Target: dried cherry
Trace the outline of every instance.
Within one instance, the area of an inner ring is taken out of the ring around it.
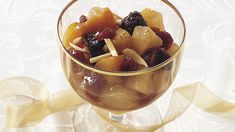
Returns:
[[[147,24],[142,15],[140,15],[142,14],[136,11],[135,11],[133,12],[132,12],[126,17],[122,20],[121,24],[121,28],[125,29],[126,30],[131,34],[132,34],[135,27],[138,26],[147,26]]]
[[[104,54],[105,52],[103,49],[103,48],[105,44],[105,43],[104,41],[100,41],[96,39],[96,35],[94,34],[86,34],[85,37],[86,44],[89,50],[92,57],[94,57]]]

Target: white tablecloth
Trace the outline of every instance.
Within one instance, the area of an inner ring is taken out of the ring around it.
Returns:
[[[51,93],[65,89],[69,86],[62,72],[60,65],[59,52],[57,42],[56,23],[59,14],[63,8],[70,0],[0,0],[0,80],[16,76],[26,76],[34,78],[43,82],[49,89]],[[170,0],[181,12],[185,19],[187,27],[187,34],[186,45],[181,67],[179,74],[173,86],[177,86],[186,83],[197,81],[201,81],[207,85],[213,92],[221,97],[230,101],[235,101],[235,0]],[[165,132],[233,132],[235,129],[235,121],[231,115],[231,120],[225,119],[202,111],[193,105],[190,109],[174,122],[165,127]],[[55,117],[49,117],[40,124],[31,128],[21,130],[29,132],[34,131],[72,131],[71,120],[58,121]],[[167,103],[171,94],[172,88],[158,101],[159,110],[167,108]],[[1,119],[5,115],[0,115],[0,131],[6,132],[11,131],[16,131],[16,129],[9,129],[2,126],[3,122]],[[60,113],[68,117],[71,113]]]

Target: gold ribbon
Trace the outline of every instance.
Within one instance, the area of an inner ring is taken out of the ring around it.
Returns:
[[[4,97],[9,96],[21,95],[30,97],[34,99],[34,100],[31,104],[27,104],[15,106],[8,106],[7,111],[7,123],[8,127],[13,128],[17,128],[31,126],[36,124],[49,115],[55,112],[64,110],[75,107],[78,107],[86,102],[81,99],[72,89],[54,94],[50,97],[46,88],[43,84],[36,80],[30,78],[20,77],[17,78],[12,78],[4,80],[0,82],[0,99]],[[108,116],[97,109],[96,111],[99,115],[109,123],[121,131],[136,131],[134,132],[143,131],[153,131],[158,129],[162,127],[172,121],[176,119],[185,112],[190,105],[194,104],[203,110],[212,113],[228,113],[235,112],[235,104],[224,100],[215,95],[211,92],[200,82],[194,83],[179,87],[174,90],[167,112],[161,123],[150,126],[137,127],[123,124],[110,120]]]
[[[72,89],[70,90],[65,91],[57,93],[49,97],[49,94],[46,88],[43,84],[36,80],[29,78],[23,77],[19,77],[17,78],[11,78],[0,82],[0,98],[2,98],[8,96],[27,96],[33,98],[34,100],[31,104],[27,104],[16,106],[8,106],[7,109],[7,126],[11,128],[17,128],[31,126],[38,123],[43,119],[49,115],[58,111],[61,111],[69,108],[76,107],[77,107],[82,104],[85,103]]]

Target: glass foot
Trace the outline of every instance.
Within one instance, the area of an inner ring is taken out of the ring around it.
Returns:
[[[123,114],[114,114],[102,109],[96,108],[88,104],[87,104],[78,108],[75,113],[73,118],[74,130],[76,132],[81,132],[79,131],[88,132],[119,132],[120,130],[124,130],[127,128],[128,131],[133,130],[141,132],[144,130],[142,129],[137,129],[143,127],[147,129],[149,125],[150,126],[157,124],[161,124],[162,120],[161,116],[159,112],[155,106],[151,105],[142,109],[130,112]],[[163,132],[163,128],[156,130],[156,132]]]

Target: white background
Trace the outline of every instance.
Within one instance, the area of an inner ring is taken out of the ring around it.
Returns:
[[[68,84],[62,72],[59,59],[59,52],[57,43],[56,24],[58,16],[62,9],[70,0],[0,0],[0,80],[15,76],[28,76],[44,82],[51,92],[59,91],[67,88]],[[207,85],[214,93],[221,97],[230,101],[235,101],[235,0],[170,0],[181,12],[185,19],[187,27],[187,38],[185,44],[186,46],[180,71],[174,85],[178,85],[196,81],[201,81]],[[195,107],[193,107],[173,123],[169,124],[165,129],[166,132],[231,132],[235,131],[235,120],[222,118],[206,113]],[[160,108],[162,103],[162,109],[166,108],[166,103],[162,102],[167,101],[171,94],[172,90],[170,90],[159,100]],[[9,131],[6,128],[2,131]]]

